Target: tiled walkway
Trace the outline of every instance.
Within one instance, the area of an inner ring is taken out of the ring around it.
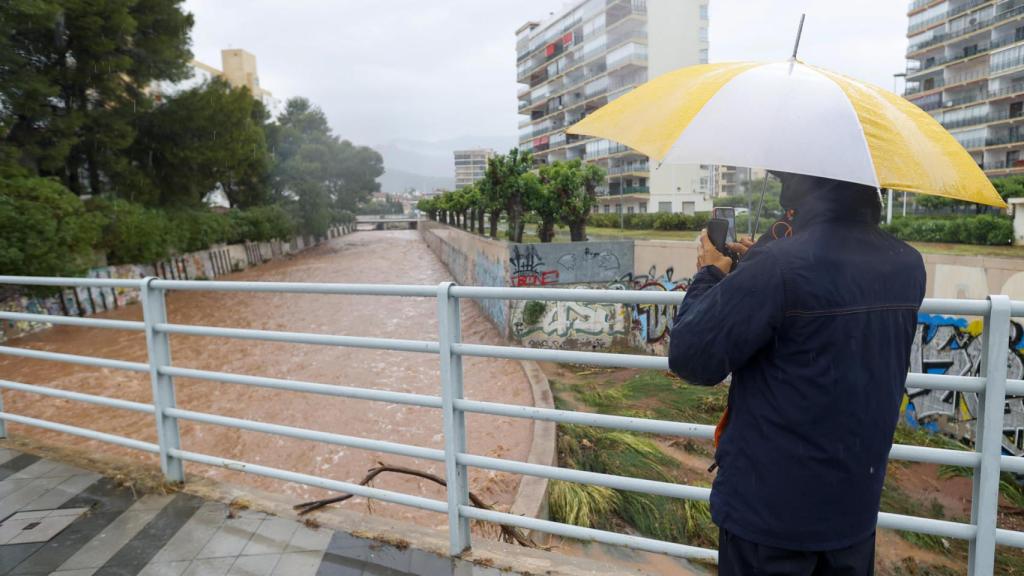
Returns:
[[[252,511],[231,512],[226,505],[182,493],[166,495],[139,495],[94,472],[0,448],[0,574],[25,575],[105,576],[112,575],[175,576],[270,575],[309,576],[498,575],[496,570],[412,549],[400,549],[326,529],[312,529],[300,523]]]

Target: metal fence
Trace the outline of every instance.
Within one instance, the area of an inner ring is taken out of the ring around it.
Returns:
[[[680,303],[685,294],[675,292],[474,287],[445,283],[435,286],[241,282],[51,278],[0,276],[0,284],[140,289],[144,318],[142,322],[0,311],[0,320],[45,322],[54,324],[145,332],[149,363],[144,363],[0,346],[0,354],[140,372],[151,374],[153,403],[148,404],[3,380],[0,387],[154,415],[158,436],[157,444],[10,413],[0,405],[0,436],[5,436],[8,421],[107,442],[159,455],[162,470],[169,481],[183,481],[186,460],[448,514],[451,554],[457,554],[471,547],[469,520],[486,521],[568,537],[706,561],[718,560],[714,550],[553,522],[472,507],[468,499],[467,467],[473,467],[685,499],[708,501],[711,489],[540,465],[467,453],[465,413],[475,413],[600,427],[678,437],[711,439],[713,426],[468,400],[463,397],[463,358],[467,356],[575,363],[613,367],[667,370],[667,358],[641,355],[554,350],[462,343],[460,305],[464,299],[528,300],[671,305]],[[908,387],[979,393],[975,451],[963,451],[903,445],[892,446],[891,459],[968,467],[974,470],[970,524],[880,512],[877,526],[969,541],[969,574],[993,574],[996,545],[1024,547],[1024,533],[997,528],[1000,471],[1024,473],[1024,458],[1002,455],[1003,417],[1006,394],[1024,395],[1024,380],[1006,380],[1011,316],[1024,316],[1024,302],[1011,302],[1007,296],[992,296],[987,300],[926,300],[921,312],[984,317],[982,362],[979,377],[910,373]],[[352,295],[436,298],[439,333],[436,341],[376,338],[173,324],[166,318],[165,293],[170,290]],[[437,354],[440,360],[440,397],[194,369],[172,365],[169,338],[171,334],[218,337]],[[440,409],[443,417],[444,450],[348,436],[182,409],[175,405],[175,376],[289,391]],[[361,449],[444,462],[447,480],[447,502],[188,451],[180,442],[178,420],[184,420]]]

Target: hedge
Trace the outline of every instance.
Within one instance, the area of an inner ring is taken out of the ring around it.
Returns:
[[[907,217],[895,218],[891,225],[883,225],[883,228],[902,240],[929,242],[956,243],[983,245],[1010,245],[1013,239],[1013,223],[1009,218],[991,215],[980,215],[952,218],[937,218]]]
[[[698,231],[705,227],[710,215],[706,213],[699,213],[692,215],[687,215],[680,213],[635,213],[621,215],[621,221],[624,228],[632,230],[685,230]],[[620,228],[620,213],[592,213],[587,221],[589,226],[604,228]]]

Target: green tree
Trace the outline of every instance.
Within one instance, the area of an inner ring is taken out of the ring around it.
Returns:
[[[138,135],[131,152],[153,184],[157,197],[147,200],[164,205],[200,205],[206,194],[220,184],[232,205],[244,208],[265,203],[269,200],[266,184],[270,165],[263,124],[266,113],[262,105],[254,99],[246,88],[234,89],[222,80],[215,80],[176,95],[141,119]]]
[[[354,211],[357,205],[379,189],[376,178],[383,173],[383,160],[376,151],[334,137],[324,113],[304,98],[292,98],[286,104],[285,110],[274,124],[268,126],[268,135],[275,162],[271,175],[271,181],[274,193],[279,200],[292,204],[303,233],[323,236],[331,222],[336,220],[341,211]]]
[[[47,276],[70,276],[81,275],[91,267],[95,256],[93,246],[99,239],[102,219],[87,212],[81,200],[54,179],[31,177],[0,178],[0,273],[14,275]]]
[[[585,241],[587,237],[586,230],[587,220],[596,201],[596,189],[604,181],[605,173],[601,167],[591,164],[584,164],[578,159],[568,161],[557,161],[541,168],[541,178],[549,188],[555,199],[559,221],[569,227],[571,241]]]
[[[138,186],[141,177],[125,152],[134,140],[137,115],[152,106],[144,89],[156,80],[175,80],[184,78],[191,55],[188,46],[193,17],[182,10],[183,0],[11,0],[0,4],[0,21],[7,35],[0,59],[0,103],[8,112],[7,141],[19,150],[19,162],[35,174],[59,176],[74,194],[96,193]]]
[[[507,154],[489,157],[484,178],[491,200],[494,204],[501,203],[508,219],[508,238],[514,242],[521,242],[524,224],[523,216],[531,200],[529,194],[537,190],[529,180],[525,180],[521,177],[533,168],[533,159],[530,153],[514,148]],[[496,231],[496,223],[492,221],[492,230]]]

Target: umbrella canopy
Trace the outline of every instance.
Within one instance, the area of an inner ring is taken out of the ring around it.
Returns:
[[[568,129],[570,134],[589,135],[617,141],[660,161],[672,163],[737,165],[798,173],[1003,207],[1005,203],[967,151],[931,116],[912,103],[887,90],[792,59],[773,63],[742,62],[698,65],[667,73],[612,101]]]

